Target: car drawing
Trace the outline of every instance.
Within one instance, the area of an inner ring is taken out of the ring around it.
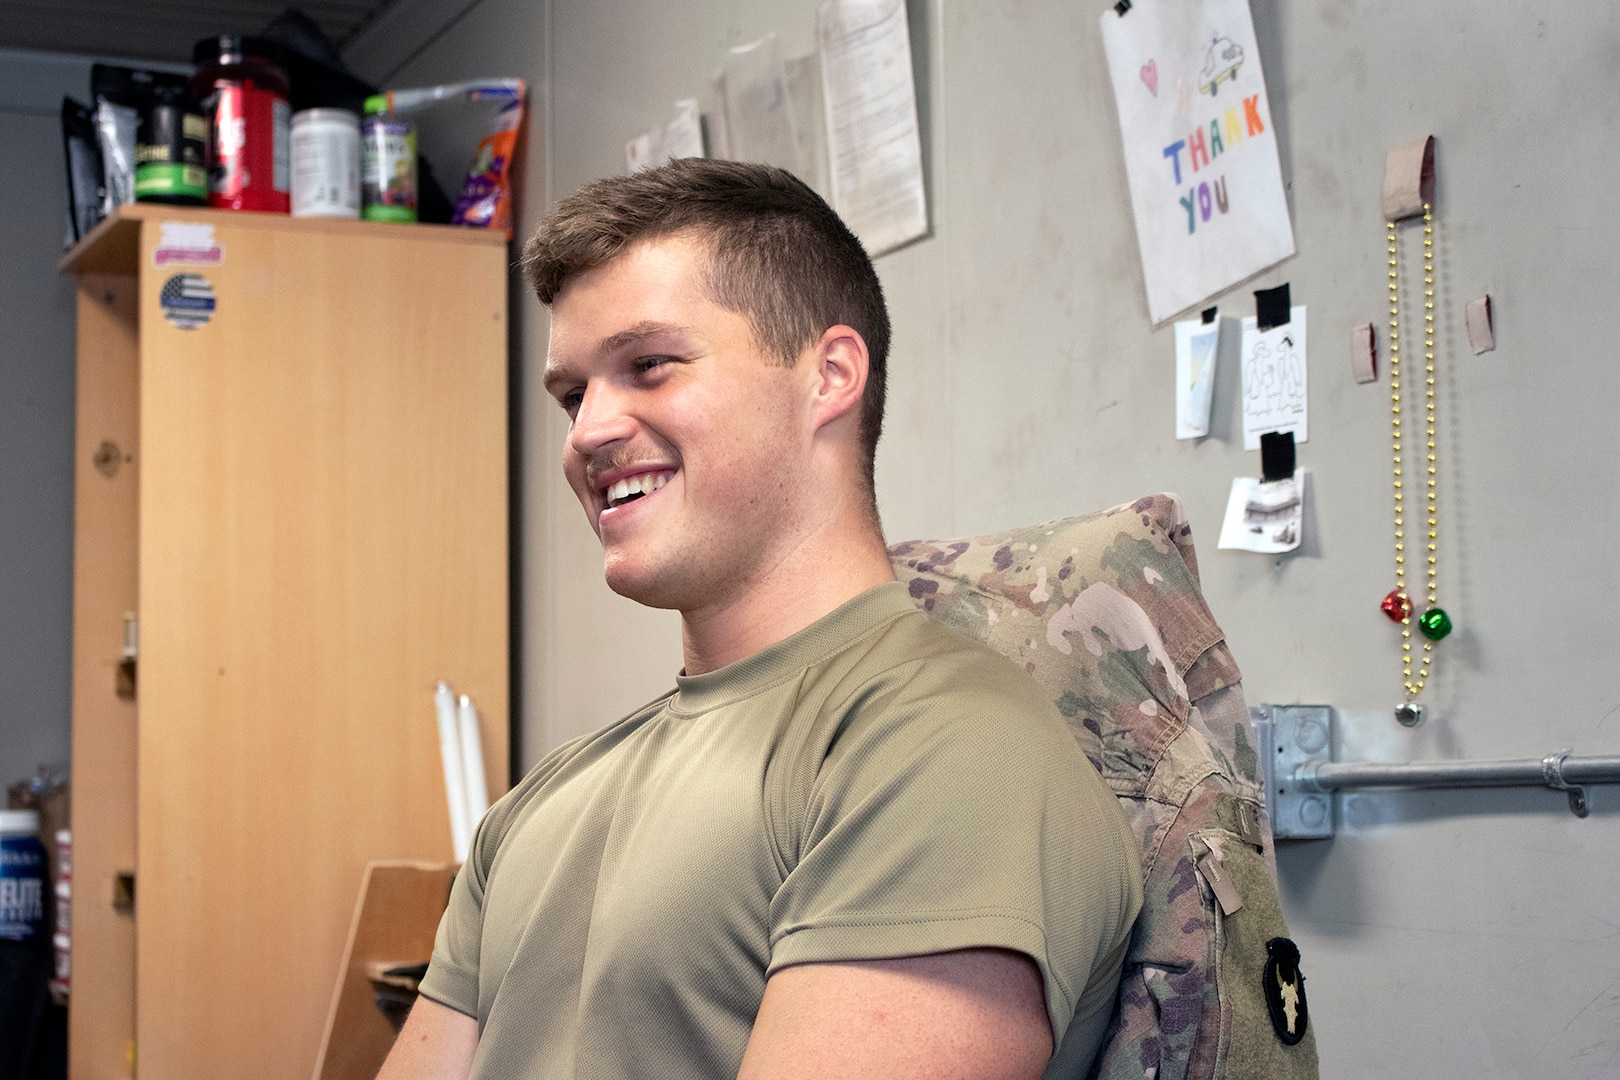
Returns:
[[[1215,96],[1221,82],[1234,80],[1245,58],[1242,48],[1230,39],[1218,35],[1213,39],[1206,56],[1206,62],[1200,74],[1198,87],[1200,92]]]

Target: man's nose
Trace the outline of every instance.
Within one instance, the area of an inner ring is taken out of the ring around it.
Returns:
[[[635,422],[629,411],[625,395],[609,383],[597,382],[587,386],[575,415],[568,438],[570,449],[584,457],[589,457],[619,441],[628,440],[634,432]]]

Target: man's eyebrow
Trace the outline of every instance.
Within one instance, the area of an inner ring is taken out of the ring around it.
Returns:
[[[570,381],[571,375],[565,367],[547,362],[544,370],[542,380],[543,389],[549,394],[554,393],[555,387],[559,384]]]
[[[593,346],[593,352],[598,356],[609,355],[637,345],[649,339],[671,335],[685,335],[686,328],[677,324],[654,321],[643,321],[607,337]],[[542,383],[545,390],[551,393],[557,384],[569,381],[573,378],[566,364],[548,364],[543,375]]]
[[[598,356],[614,353],[650,338],[666,335],[680,335],[685,333],[686,328],[677,324],[653,321],[643,321],[604,339],[596,345],[595,351]]]

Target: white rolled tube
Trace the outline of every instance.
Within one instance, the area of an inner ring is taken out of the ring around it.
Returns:
[[[488,809],[488,796],[477,711],[468,695],[462,694],[459,699],[458,721],[462,767],[465,775],[466,814],[470,829],[475,829]]]
[[[465,862],[470,844],[471,828],[468,816],[465,777],[458,733],[454,693],[448,685],[440,681],[434,693],[454,859],[458,862]]]

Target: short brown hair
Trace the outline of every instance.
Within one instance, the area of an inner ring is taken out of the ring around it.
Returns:
[[[760,347],[788,367],[831,326],[845,323],[866,341],[871,361],[860,416],[862,462],[868,497],[875,497],[874,458],[883,418],[890,323],[876,271],[862,244],[821,197],[788,171],[761,164],[690,158],[634,173],[595,181],[559,203],[525,245],[520,267],[542,303],[549,305],[573,277],[612,261],[637,242],[690,232],[703,238],[711,250],[705,290],[716,303],[747,318]]]

